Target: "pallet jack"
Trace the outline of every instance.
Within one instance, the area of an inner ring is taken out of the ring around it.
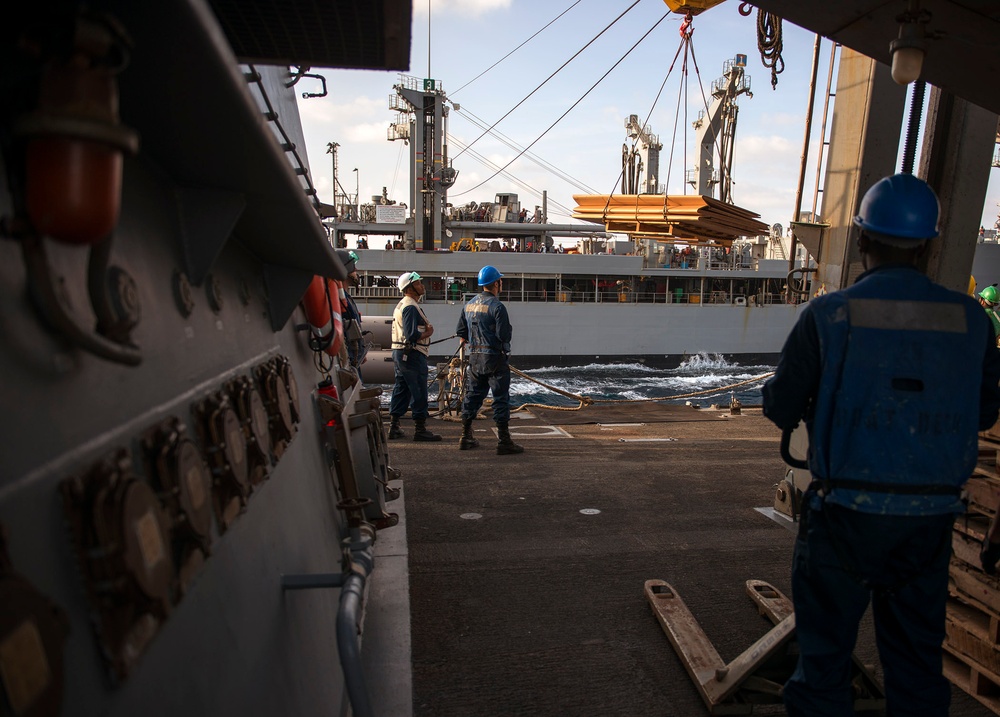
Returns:
[[[673,587],[663,580],[646,580],[644,591],[653,611],[712,715],[751,714],[756,705],[781,704],[783,685],[795,669],[798,652],[795,640],[795,618],[791,601],[774,586],[762,580],[747,580],[745,589],[759,612],[773,623],[774,627],[728,664],[724,662],[694,616]],[[885,698],[882,689],[869,668],[864,665],[854,656],[851,681],[854,691],[855,714],[884,714]]]
[[[711,714],[750,714],[756,705],[781,703],[784,684],[796,668],[798,651],[795,635],[795,616],[792,601],[768,582],[753,579],[746,582],[746,592],[761,614],[772,622],[773,628],[728,664],[724,662],[694,616],[673,587],[663,580],[645,581],[644,593],[654,613],[706,704]],[[799,431],[783,431],[780,448],[782,457],[790,468],[775,497],[775,509],[796,521],[801,493],[810,479],[807,463],[791,455],[791,448],[799,449],[804,453],[807,447],[805,432],[800,425]],[[852,655],[851,683],[853,688],[855,714],[884,714],[886,696],[871,670]]]

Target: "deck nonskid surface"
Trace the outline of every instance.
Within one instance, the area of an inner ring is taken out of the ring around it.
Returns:
[[[678,591],[724,660],[730,661],[771,628],[746,595],[747,579],[765,580],[790,596],[790,567],[794,534],[754,509],[773,504],[774,488],[785,472],[778,454],[778,431],[753,408],[741,415],[709,421],[651,421],[635,411],[627,426],[610,421],[562,426],[562,436],[529,437],[538,420],[514,419],[510,429],[527,450],[520,456],[495,456],[492,420],[476,421],[479,449],[459,452],[460,423],[432,420],[428,426],[445,437],[442,443],[391,442],[393,464],[404,471],[412,619],[414,715],[465,717],[487,715],[654,715],[688,717],[708,712],[642,594],[646,579],[665,579]],[[991,713],[955,688],[952,715],[972,717]],[[869,621],[865,622],[856,653],[868,664],[878,663]],[[781,706],[758,709],[758,713],[783,713]],[[621,441],[639,437],[673,439],[658,441]]]

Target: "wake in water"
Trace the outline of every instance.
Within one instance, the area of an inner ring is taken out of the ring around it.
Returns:
[[[674,369],[656,369],[640,364],[593,364],[577,367],[547,367],[525,371],[530,376],[564,391],[597,399],[644,399],[668,397],[716,388],[721,390],[690,398],[668,399],[668,403],[691,403],[702,406],[713,404],[728,405],[732,394],[744,405],[758,405],[762,402],[760,390],[766,377],[730,391],[721,387],[750,380],[773,371],[774,367],[769,365],[753,366],[739,365],[728,361],[722,356],[702,353],[691,357]],[[510,392],[513,405],[536,403],[557,406],[576,406],[576,402],[548,390],[529,380],[513,375]]]

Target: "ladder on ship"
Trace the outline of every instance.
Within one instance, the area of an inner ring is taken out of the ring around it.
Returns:
[[[782,260],[787,260],[787,254],[782,236],[783,232],[780,224],[774,224],[771,229],[771,233],[769,240],[773,248],[773,254],[774,258]]]

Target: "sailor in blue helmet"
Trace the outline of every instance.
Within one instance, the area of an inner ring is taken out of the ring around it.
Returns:
[[[473,435],[472,423],[487,394],[492,391],[493,403],[493,415],[498,434],[497,455],[522,453],[524,449],[513,441],[509,432],[510,407],[509,402],[510,370],[508,360],[511,348],[512,330],[507,310],[499,298],[503,282],[502,275],[495,267],[486,265],[478,273],[478,284],[483,290],[465,305],[455,333],[469,350],[469,382],[462,408],[463,432],[459,446],[462,451],[477,447],[478,442]]]
[[[798,666],[783,690],[789,716],[853,715],[850,665],[859,622],[871,601],[889,714],[947,716],[951,688],[941,671],[953,521],[964,510],[959,491],[977,463],[977,431],[992,426],[1000,408],[1000,357],[988,319],[974,298],[936,284],[917,269],[917,261],[937,232],[939,205],[934,191],[913,175],[901,174],[882,179],[866,193],[854,221],[864,272],[853,286],[813,299],[805,306],[782,351],[775,374],[763,387],[763,413],[783,430],[791,430],[804,418],[809,437],[808,465],[813,479],[804,497],[791,574],[799,651]]]

